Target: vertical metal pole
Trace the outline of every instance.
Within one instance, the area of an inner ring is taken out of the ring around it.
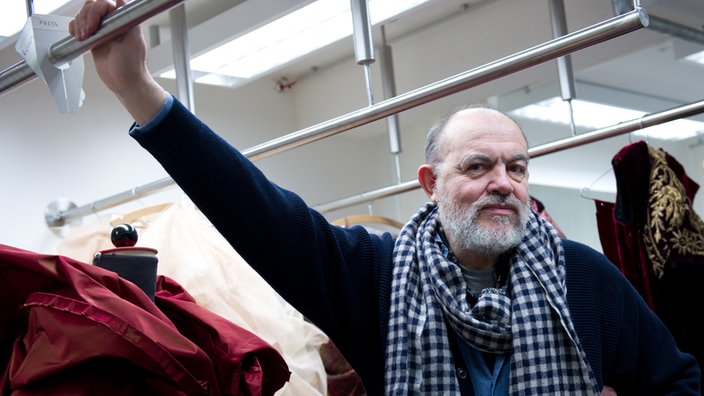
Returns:
[[[385,100],[396,96],[396,90],[394,70],[392,50],[386,41],[385,29],[383,25],[381,28],[382,40],[380,63],[382,71],[382,78]],[[386,118],[389,131],[390,143],[390,149],[392,153],[396,154],[401,152],[401,147],[399,133],[398,115],[397,113]]]
[[[357,64],[364,66],[365,75],[367,86],[368,102],[370,106],[374,103],[371,79],[370,65],[375,61],[374,56],[374,50],[371,25],[367,0],[350,0],[350,6],[353,22],[353,32],[354,46]]]
[[[636,7],[636,3],[640,3],[636,0],[630,2],[627,0],[612,0],[612,4],[615,16],[616,15],[620,15],[626,13],[630,11]],[[629,3],[633,4],[633,8],[629,8]]]
[[[33,0],[27,0],[26,3],[27,16],[30,17],[34,14],[34,9]]]
[[[382,41],[380,63],[382,71],[382,77],[385,99],[396,97],[396,88],[393,61],[392,50],[386,41],[385,28],[383,25],[381,28]],[[398,113],[386,117],[388,131],[390,151],[394,156],[395,162],[395,172],[397,183],[402,181],[400,165],[401,140]]]
[[[170,23],[172,39],[172,46],[176,76],[177,89],[179,99],[182,103],[186,103],[190,111],[195,113],[193,91],[193,81],[190,66],[190,51],[188,39],[188,31],[186,21],[185,8],[185,4],[180,4],[169,11]]]
[[[149,38],[149,46],[151,47],[155,47],[161,44],[161,37],[160,30],[159,26],[155,25],[150,25],[148,30]]]
[[[572,100],[576,97],[575,90],[574,79],[570,55],[566,55],[556,59],[557,63],[562,99],[568,102],[571,122],[570,123],[573,137],[576,133],[572,105]],[[563,0],[550,0],[549,7],[552,20],[553,34],[555,38],[561,37],[567,34],[566,19]]]

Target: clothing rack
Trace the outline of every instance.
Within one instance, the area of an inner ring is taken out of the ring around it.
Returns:
[[[47,56],[52,65],[58,67],[67,63],[93,48],[110,40],[122,34],[129,29],[185,0],[137,0],[129,3],[107,15],[101,23],[100,27],[93,36],[80,42],[71,35],[51,45],[48,50]],[[37,76],[25,61],[21,61],[0,72],[0,96],[34,80]]]
[[[252,160],[256,160],[334,135],[461,91],[495,80],[499,78],[637,30],[648,25],[648,14],[643,8],[638,7],[632,11],[558,38],[456,75],[377,103],[364,108],[269,141],[242,151],[243,154]],[[164,188],[176,184],[171,178],[165,178],[86,205],[63,209],[61,205],[49,204],[45,211],[45,220],[50,227],[63,225],[72,220],[160,191]],[[123,32],[126,27],[121,29],[106,22],[112,28],[109,33],[101,33],[103,27],[98,31],[100,38],[80,46],[83,52]],[[136,25],[133,21],[125,23],[119,8],[113,16],[130,27]],[[75,39],[68,38],[65,45],[75,46]],[[152,0],[139,0],[132,3],[152,2]],[[161,0],[164,5],[178,2]],[[4,76],[0,75],[0,84]]]
[[[704,100],[656,113],[648,114],[636,119],[582,134],[533,147],[528,149],[529,158],[533,158],[576,147],[656,125],[699,114],[704,112]],[[344,208],[414,190],[420,188],[420,183],[416,180],[405,182],[333,201],[315,206],[312,208],[322,213]]]

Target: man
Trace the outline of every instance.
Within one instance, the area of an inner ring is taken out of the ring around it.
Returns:
[[[485,108],[466,108],[448,115],[431,130],[426,151],[427,163],[419,168],[418,179],[431,200],[412,217],[395,241],[389,234],[374,236],[358,226],[350,229],[333,226],[293,193],[275,186],[244,156],[208,128],[153,80],[145,65],[145,43],[137,27],[120,38],[92,51],[97,71],[108,88],[113,91],[137,122],[129,133],[156,158],[230,243],[280,294],[329,335],[361,377],[369,395],[446,394],[506,395],[593,394],[614,390],[619,394],[699,394],[700,370],[692,356],[679,352],[671,335],[620,273],[603,255],[579,243],[560,239],[553,227],[529,209],[527,144],[518,125],[500,112]],[[69,28],[80,41],[95,32],[101,18],[125,1],[88,0]]]

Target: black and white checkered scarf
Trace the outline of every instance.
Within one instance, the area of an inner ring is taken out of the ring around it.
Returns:
[[[549,394],[598,395],[594,378],[573,326],[566,301],[564,253],[557,232],[534,212],[528,223],[526,236],[510,260],[509,280],[506,290],[486,289],[473,307],[467,300],[467,286],[459,266],[445,258],[436,242],[435,236],[439,228],[436,203],[425,204],[403,229],[397,240],[395,248],[390,317],[386,356],[386,395],[460,394],[445,324],[447,320],[458,334],[473,347],[481,351],[497,353],[510,353],[510,395],[545,395]]]

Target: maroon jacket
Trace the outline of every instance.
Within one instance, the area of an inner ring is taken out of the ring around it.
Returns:
[[[115,273],[62,256],[40,254],[0,244],[0,359],[3,369],[0,391],[2,395],[45,395],[49,394],[100,395],[271,395],[283,386],[290,374],[284,360],[275,349],[257,336],[196,304],[192,297],[174,281],[163,276],[159,276],[155,303],[135,285],[118,277]]]

